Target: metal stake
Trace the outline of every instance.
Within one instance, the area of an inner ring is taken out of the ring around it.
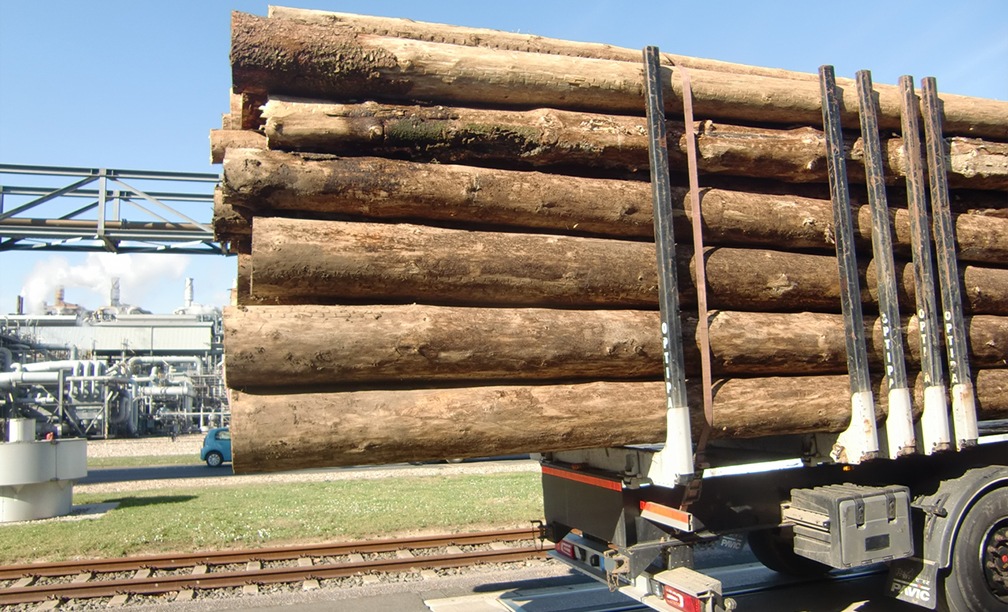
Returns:
[[[672,474],[673,484],[684,484],[692,478],[694,471],[692,440],[686,390],[674,235],[672,219],[672,203],[660,61],[658,47],[650,46],[644,50],[650,166],[654,216],[665,384],[667,401],[666,412],[667,427],[665,445],[659,457],[663,472]]]
[[[934,264],[930,239],[930,225],[922,156],[919,107],[912,76],[905,75],[900,78],[902,136],[907,163],[906,181],[915,286],[916,314],[920,337],[921,357],[921,370],[924,382],[924,401],[921,419],[921,434],[925,455],[951,449],[947,395],[941,360],[940,329],[936,299]]]
[[[856,254],[854,248],[853,226],[851,213],[837,90],[833,66],[826,65],[819,68],[824,131],[827,149],[827,163],[835,227],[841,306],[844,319],[848,371],[850,384],[852,413],[850,425],[838,438],[830,455],[835,461],[854,464],[877,457],[879,448],[873,396],[867,358]]]
[[[916,452],[916,443],[903,347],[903,336],[896,288],[897,282],[893,255],[890,222],[873,86],[870,71],[863,70],[856,73],[856,84],[859,100],[859,109],[869,204],[872,215],[872,237],[873,255],[877,276],[880,318],[884,344],[884,361],[888,391],[888,412],[886,427],[889,458],[895,458]]]
[[[933,227],[937,259],[952,399],[952,413],[957,450],[977,444],[978,434],[974,391],[969,366],[966,329],[963,315],[958,265],[955,250],[955,236],[949,201],[945,150],[936,80],[931,76],[922,79],[922,99],[932,207],[934,212]]]

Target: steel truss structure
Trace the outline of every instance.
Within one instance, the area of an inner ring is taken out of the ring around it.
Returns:
[[[29,250],[129,253],[153,252],[228,255],[227,250],[214,240],[212,226],[195,218],[209,217],[213,200],[213,187],[221,180],[218,174],[0,164],[0,251]],[[180,184],[194,192],[171,191]],[[183,206],[193,210],[189,215],[181,211]]]

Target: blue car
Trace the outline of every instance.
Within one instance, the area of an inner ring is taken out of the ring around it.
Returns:
[[[225,461],[229,462],[232,460],[230,432],[228,428],[214,428],[209,430],[204,440],[203,446],[201,450],[201,460],[205,461],[209,467],[220,467]]]

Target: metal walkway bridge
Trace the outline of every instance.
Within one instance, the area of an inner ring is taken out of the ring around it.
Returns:
[[[225,255],[231,254],[215,240],[209,220],[212,214],[213,188],[220,180],[219,174],[148,171],[0,164],[0,251],[33,250],[128,253],[155,252]]]

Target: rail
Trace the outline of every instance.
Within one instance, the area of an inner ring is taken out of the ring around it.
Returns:
[[[483,563],[502,563],[546,556],[537,540],[538,530],[527,528],[488,532],[269,548],[19,565],[0,567],[0,581],[10,581],[8,585],[0,589],[0,605],[26,604],[45,601],[178,593],[177,598],[191,597],[194,591],[340,578],[365,573],[388,573],[427,569],[463,567]],[[109,574],[133,572],[129,578],[110,578]],[[463,551],[461,545],[480,549]],[[527,540],[527,545],[512,545]],[[412,551],[425,551],[416,556]]]

